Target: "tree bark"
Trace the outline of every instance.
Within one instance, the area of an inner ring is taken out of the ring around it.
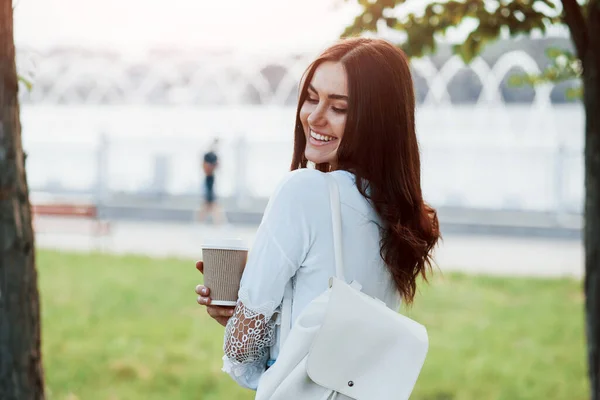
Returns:
[[[13,9],[11,0],[0,0],[0,399],[5,400],[45,399],[41,351],[41,335],[39,297],[37,286],[37,273],[35,267],[34,240],[21,137],[21,128],[19,119],[18,84],[15,61],[15,52],[13,32]]]
[[[584,94],[584,103],[586,119],[585,146],[585,229],[584,233],[585,251],[585,278],[584,282],[585,292],[586,332],[588,347],[588,362],[591,396],[592,400],[600,400],[600,0],[591,0],[588,7],[588,18],[587,25],[589,30],[588,43],[583,59],[584,74],[583,78]]]
[[[584,15],[581,7],[577,0],[561,0],[562,2],[564,12],[563,17],[564,22],[566,23],[570,31],[572,40],[575,46],[578,55],[582,57],[588,46],[588,31]]]

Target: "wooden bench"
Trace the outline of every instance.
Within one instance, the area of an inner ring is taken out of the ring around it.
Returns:
[[[110,234],[110,225],[109,221],[99,218],[98,211],[98,207],[94,204],[60,203],[48,203],[46,204],[32,204],[32,211],[34,226],[34,230],[37,230],[36,219],[41,216],[48,217],[60,217],[72,219],[82,219],[92,221],[92,231],[95,236],[101,236]]]

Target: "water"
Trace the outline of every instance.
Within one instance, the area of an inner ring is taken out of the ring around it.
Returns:
[[[277,183],[289,168],[291,158],[295,109],[291,107],[267,106],[212,107],[131,105],[115,106],[89,106],[26,104],[22,109],[24,147],[28,154],[27,167],[29,182],[34,191],[95,191],[98,180],[103,180],[110,192],[165,191],[170,194],[197,194],[200,187],[200,156],[215,136],[222,138],[221,155],[222,167],[218,178],[218,189],[222,197],[241,193],[254,197],[268,197]],[[563,210],[580,211],[583,197],[583,146],[584,116],[580,105],[564,105],[538,109],[529,105],[493,107],[461,106],[423,107],[417,111],[417,129],[422,152],[422,183],[426,199],[437,206],[443,205],[481,208],[550,211]],[[108,139],[105,163],[99,161],[99,146],[103,133]]]

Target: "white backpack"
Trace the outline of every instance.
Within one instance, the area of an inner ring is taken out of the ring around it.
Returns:
[[[424,362],[428,348],[428,336],[424,326],[388,308],[385,303],[361,292],[361,286],[356,282],[346,283],[343,270],[341,216],[338,184],[331,175],[325,174],[329,185],[332,215],[336,273],[330,280],[328,289],[315,299],[305,308],[291,328],[291,292],[288,285],[282,304],[281,343],[280,351],[276,361],[261,377],[256,396],[256,400],[325,400],[329,399],[384,400],[400,400],[409,398]]]

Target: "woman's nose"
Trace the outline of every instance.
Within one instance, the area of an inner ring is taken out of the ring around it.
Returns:
[[[312,125],[324,125],[325,121],[324,114],[318,107],[308,116],[308,122]]]

